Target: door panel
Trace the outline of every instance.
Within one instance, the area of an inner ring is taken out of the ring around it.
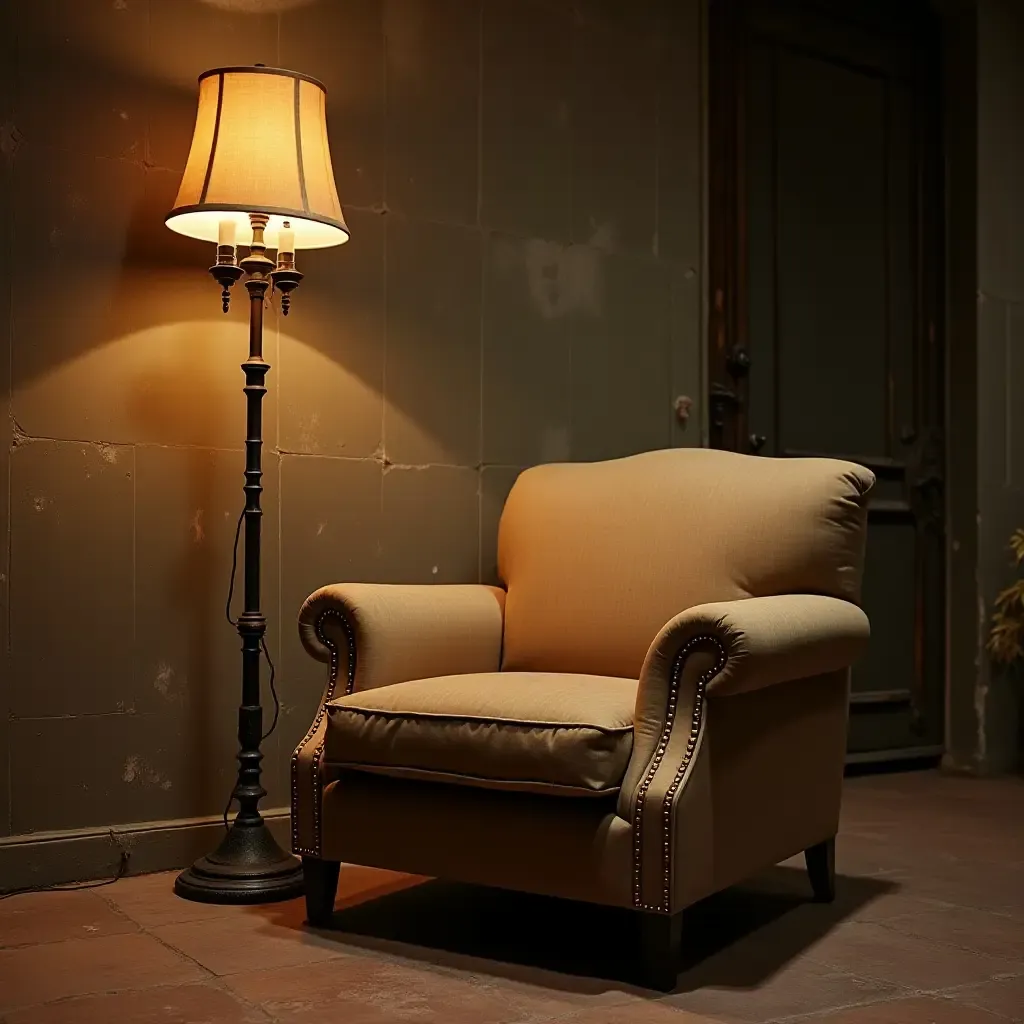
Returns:
[[[854,670],[849,751],[853,760],[936,752],[942,736],[943,651],[942,390],[938,273],[941,262],[934,105],[939,95],[931,61],[934,37],[925,13],[920,24],[895,18],[885,4],[862,3],[857,24],[835,4],[748,0],[712,3],[712,155],[721,165],[712,169],[711,273],[712,309],[710,345],[712,444],[779,457],[830,456],[862,462],[879,478],[871,500],[863,601],[874,628],[869,654]]]
[[[776,443],[784,448],[838,452],[885,452],[886,231],[882,218],[885,183],[882,84],[877,79],[818,60],[779,51],[775,63],[777,79],[776,188],[778,363],[779,425]],[[817,381],[843,381],[843,387],[814,387]],[[755,430],[758,410],[752,406],[751,415]],[[761,268],[751,267],[751,279]]]

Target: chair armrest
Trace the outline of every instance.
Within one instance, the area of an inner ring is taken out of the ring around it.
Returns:
[[[634,746],[618,800],[618,814],[633,824],[634,904],[666,913],[713,891],[716,868],[714,802],[709,760],[703,753],[710,698],[768,688],[784,681],[809,680],[835,685],[835,673],[845,671],[863,649],[870,633],[867,618],[858,606],[839,599],[814,595],[781,595],[702,605],[689,609],[668,622],[652,645],[641,670],[634,720]]]
[[[299,615],[299,634],[305,648],[315,659],[332,664],[335,671],[345,668],[347,677],[337,689],[346,693],[418,678],[473,672],[497,671],[500,667],[505,591],[482,585],[400,585],[347,583],[327,586],[316,591],[304,602]]]
[[[694,606],[669,621],[650,648],[641,671],[634,718],[634,747],[621,792],[619,814],[633,820],[637,793],[658,752],[676,759],[692,757],[699,737],[702,704],[706,697],[736,694],[850,667],[865,647],[870,634],[866,613],[850,602],[826,596],[797,594],[759,597]],[[683,732],[685,743],[677,742]]]
[[[643,675],[657,676],[666,669],[665,655],[675,656],[691,639],[702,634],[717,638],[723,647],[725,664],[709,684],[709,694],[724,695],[758,689],[783,681],[804,678],[851,666],[862,652],[871,634],[867,617],[860,607],[845,600],[819,595],[791,594],[705,604],[689,609],[668,622],[647,655]]]
[[[326,685],[310,728],[291,756],[292,849],[305,856],[319,857],[323,844],[319,805],[325,783],[324,744],[327,723],[326,704],[336,696],[417,678],[499,670],[503,635],[505,591],[480,585],[415,585],[334,584],[317,590],[304,602],[299,615],[299,635],[309,654],[330,666]]]

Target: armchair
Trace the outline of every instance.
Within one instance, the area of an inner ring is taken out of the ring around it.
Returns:
[[[815,898],[832,899],[847,719],[849,669],[868,639],[868,620],[858,605],[871,472],[851,463],[823,459],[776,460],[705,449],[653,451],[604,463],[544,465],[522,472],[507,500],[499,528],[499,571],[505,589],[482,586],[334,584],[311,594],[299,614],[300,635],[309,654],[328,665],[326,686],[314,721],[292,758],[293,848],[304,860],[308,920],[316,926],[330,919],[341,861],[631,908],[639,914],[646,977],[657,987],[674,986],[684,907],[804,850]]]

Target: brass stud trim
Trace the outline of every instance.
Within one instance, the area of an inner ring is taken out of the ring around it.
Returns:
[[[706,685],[725,667],[727,657],[723,644],[716,636],[700,635],[688,641],[674,657],[664,724],[655,751],[643,780],[637,791],[633,821],[633,903],[636,908],[651,911],[669,913],[671,906],[671,824],[673,801],[682,783],[693,756],[702,725]],[[658,905],[644,904],[642,892],[643,814],[648,791],[664,758],[675,722],[682,672],[686,659],[693,650],[703,644],[710,644],[716,651],[716,661],[697,681],[689,734],[685,750],[671,784],[666,792],[662,806],[662,882],[661,901]]]
[[[291,762],[292,806],[292,847],[296,854],[319,857],[322,849],[321,786],[325,739],[321,740],[312,753],[312,769],[311,782],[314,842],[311,849],[300,846],[298,821],[299,759],[317,732],[325,716],[328,702],[334,698],[338,680],[339,653],[336,644],[324,632],[324,624],[330,619],[337,620],[345,634],[348,650],[348,668],[344,695],[352,694],[354,688],[356,664],[355,632],[347,616],[338,610],[331,608],[320,613],[314,624],[316,636],[330,652],[330,664],[328,684],[315,719],[301,742],[293,753]]]

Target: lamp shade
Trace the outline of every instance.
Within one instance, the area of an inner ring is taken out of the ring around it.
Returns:
[[[216,68],[200,76],[196,123],[190,152],[173,210],[166,217],[167,226],[184,235],[216,243],[227,233],[242,244],[250,234],[249,213],[261,213],[269,216],[264,235],[266,244],[274,249],[284,220],[294,232],[294,249],[322,248],[346,242],[349,236],[336,189],[326,126],[326,90],[320,82],[295,72],[258,66]]]

